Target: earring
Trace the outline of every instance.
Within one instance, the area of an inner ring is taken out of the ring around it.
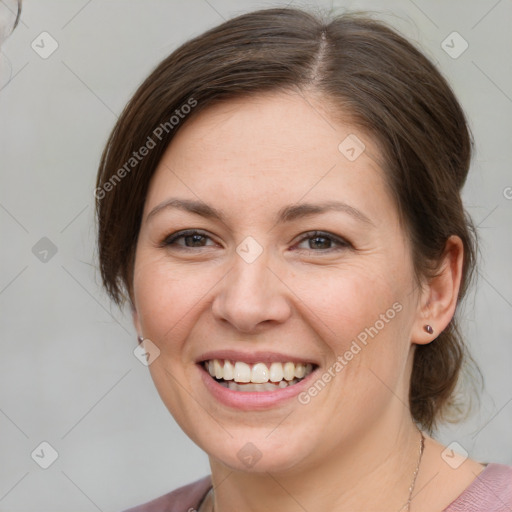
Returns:
[[[433,334],[434,330],[433,329],[430,325],[427,324],[423,326],[424,330],[429,334]]]
[[[137,338],[139,343],[142,343],[144,340],[145,339],[141,336],[137,336],[139,337]]]

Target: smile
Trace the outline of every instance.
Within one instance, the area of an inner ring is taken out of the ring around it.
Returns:
[[[314,370],[314,365],[310,363],[278,362],[267,363],[259,362],[252,364],[240,361],[234,361],[226,359],[211,359],[203,362],[203,366],[208,373],[220,385],[233,391],[248,392],[257,392],[274,391],[288,387],[298,383],[307,376]]]

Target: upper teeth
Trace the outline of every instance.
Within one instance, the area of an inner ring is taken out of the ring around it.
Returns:
[[[296,378],[300,379],[312,372],[312,364],[308,364],[288,362],[284,363],[278,362],[272,362],[269,367],[264,363],[260,362],[253,365],[252,366],[244,362],[213,359],[205,362],[205,366],[211,376],[218,379],[231,380],[240,383],[254,383],[279,382],[283,380],[290,381]]]

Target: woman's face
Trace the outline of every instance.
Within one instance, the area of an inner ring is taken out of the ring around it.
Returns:
[[[163,402],[186,433],[213,458],[233,468],[251,471],[276,471],[308,466],[347,449],[372,428],[399,423],[407,413],[408,387],[411,365],[411,340],[418,321],[419,297],[414,284],[409,244],[399,224],[397,210],[386,189],[375,143],[354,126],[333,121],[314,98],[292,93],[272,93],[229,102],[206,109],[180,129],[164,155],[150,183],[136,253],[134,276],[134,319],[138,332],[151,342],[148,349],[159,356],[148,367]],[[363,152],[354,135],[366,145]],[[220,378],[209,375],[207,367]]]

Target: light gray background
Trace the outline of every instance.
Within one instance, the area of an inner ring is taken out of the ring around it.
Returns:
[[[143,502],[209,473],[208,458],[184,435],[160,401],[147,370],[132,354],[137,339],[129,316],[116,311],[100,289],[94,249],[93,192],[96,169],[105,140],[123,106],[149,71],[179,44],[230,17],[249,10],[287,4],[283,2],[216,0],[167,1],[25,0],[20,25],[2,48],[3,61],[11,64],[10,77],[3,76],[0,98],[0,145],[2,185],[0,191],[1,258],[0,297],[2,356],[0,360],[0,511],[114,511]],[[479,227],[483,258],[476,292],[470,295],[463,326],[487,384],[479,410],[468,422],[442,430],[438,438],[446,444],[455,440],[478,460],[512,464],[512,377],[512,294],[511,263],[512,177],[509,166],[512,159],[512,74],[510,52],[512,45],[512,4],[511,0],[459,1],[334,1],[335,8],[373,9],[413,40],[435,61],[453,86],[469,118],[476,142],[476,154],[464,194],[465,204]],[[43,440],[52,444],[59,458],[46,470],[40,468],[30,454]],[[455,30],[470,44],[467,50],[455,60],[440,47],[443,40]],[[30,46],[44,30],[50,33],[60,47],[44,60]],[[59,251],[44,263],[31,250],[42,237],[48,237]],[[328,8],[332,2],[317,2]]]

